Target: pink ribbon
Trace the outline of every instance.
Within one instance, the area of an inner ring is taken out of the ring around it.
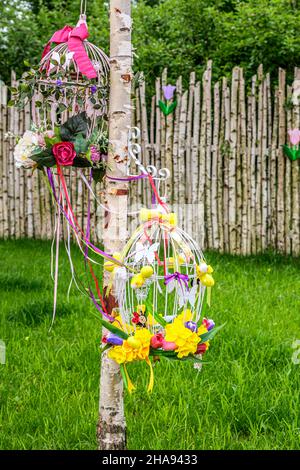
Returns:
[[[66,25],[63,29],[56,31],[46,45],[42,54],[42,58],[50,51],[51,47],[51,43],[61,44],[62,43],[67,43],[69,51],[74,53],[74,59],[78,67],[79,71],[89,79],[95,78],[97,77],[97,73],[91,61],[86,52],[83,42],[89,35],[86,23],[84,22],[79,22],[76,27],[73,27]]]

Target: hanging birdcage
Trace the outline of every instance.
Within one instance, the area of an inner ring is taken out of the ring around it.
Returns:
[[[44,112],[49,116],[53,125],[59,116],[64,112],[72,115],[85,112],[91,123],[91,130],[95,125],[96,118],[107,115],[108,90],[109,82],[109,58],[101,49],[87,40],[88,32],[85,13],[81,13],[79,20],[75,28],[67,26],[55,33],[46,45],[39,67],[36,85],[40,106]],[[51,43],[57,44],[51,48]]]
[[[116,288],[120,315],[124,325],[133,325],[134,329],[127,332],[133,333],[137,324],[144,324],[153,332],[161,328],[156,319],[162,318],[167,323],[173,322],[180,313],[188,312],[189,321],[199,323],[206,288],[213,286],[213,279],[211,275],[211,269],[205,262],[203,253],[192,238],[177,226],[177,219],[175,213],[164,213],[158,209],[142,209],[140,215],[142,223],[126,246],[121,259],[129,269],[125,270],[121,268],[116,271]],[[146,319],[145,313],[146,309],[148,314]]]

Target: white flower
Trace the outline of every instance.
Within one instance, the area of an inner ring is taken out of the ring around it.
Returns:
[[[31,131],[26,131],[15,147],[14,152],[14,158],[16,167],[18,168],[22,167],[27,168],[32,168],[36,164],[30,157],[34,148],[38,145],[38,135]]]

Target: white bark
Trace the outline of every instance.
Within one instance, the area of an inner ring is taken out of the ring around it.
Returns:
[[[128,128],[131,124],[131,115],[130,106],[132,73],[131,66],[131,33],[130,0],[110,0],[110,49],[111,61],[109,119],[109,148],[108,163],[109,167],[108,176],[125,177],[125,167],[128,156],[127,140]],[[100,384],[100,393],[98,434],[99,446],[101,450],[124,449],[126,445],[124,409],[123,400],[123,385],[118,365],[104,354],[102,361]],[[127,217],[127,184],[123,182],[116,182],[106,178],[106,199],[105,204],[112,212],[106,214],[104,225],[104,251],[111,253],[121,250],[126,240],[127,233],[126,229]],[[106,304],[109,312],[116,304],[112,292],[106,299]],[[108,279],[104,278],[104,291]]]

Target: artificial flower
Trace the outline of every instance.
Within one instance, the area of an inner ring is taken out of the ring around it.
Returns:
[[[295,128],[288,131],[289,138],[292,145],[298,145],[300,141],[300,130]]]
[[[122,344],[122,346],[116,346],[109,349],[108,353],[108,357],[112,359],[118,363],[119,364],[121,364],[125,362],[127,358],[126,352],[125,351]]]
[[[157,349],[163,347],[164,339],[164,337],[162,333],[158,333],[151,337],[151,339],[150,344],[152,348]]]
[[[101,157],[100,153],[96,146],[92,145],[91,147],[90,145],[91,158],[92,162],[97,163],[100,161]]]
[[[196,354],[203,354],[207,351],[208,347],[209,347],[208,342],[206,342],[204,343],[198,344],[196,352]]]
[[[33,151],[38,145],[38,134],[29,130],[24,133],[23,137],[19,140],[14,150],[14,156],[15,164],[17,168],[31,168],[35,166],[36,162],[30,159]]]
[[[60,142],[55,144],[54,144],[52,148],[52,152],[55,158],[58,165],[65,166],[72,166],[75,156],[76,158],[76,153],[74,145],[72,142]]]
[[[107,343],[115,345],[122,345],[124,340],[115,334],[111,333],[109,333],[106,338],[107,339]]]
[[[92,85],[90,88],[92,94],[96,93],[97,91],[97,86],[96,85]]]
[[[206,326],[202,323],[202,326],[201,324],[197,331],[198,335],[200,336],[208,332],[208,330]]]
[[[208,319],[204,318],[202,323],[204,324],[208,331],[209,331],[215,327],[215,324],[213,320],[212,319]]]
[[[198,327],[196,322],[192,321],[188,321],[184,323],[184,326],[189,329],[193,332],[196,332]]]
[[[186,328],[181,318],[184,318],[184,314],[182,314],[176,318],[172,324],[166,325],[166,331],[165,340],[168,341],[173,342],[177,345],[176,351],[178,354],[178,358],[181,358],[190,354],[194,354],[197,349],[197,345],[199,341],[199,337],[196,332],[192,332],[190,329]]]
[[[173,98],[176,87],[177,86],[169,85],[171,84],[162,87],[163,91],[164,97],[166,100],[171,100]]]
[[[167,341],[164,339],[162,343],[162,346],[163,350],[168,351],[174,351],[177,347],[176,343],[174,342]]]

